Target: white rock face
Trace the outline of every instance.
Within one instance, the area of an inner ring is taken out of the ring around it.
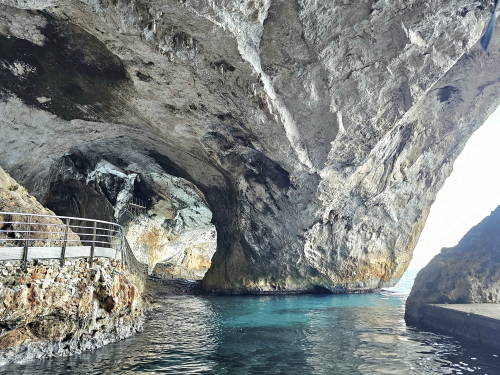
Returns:
[[[154,174],[150,176],[154,182],[154,190],[158,197],[154,199],[152,207],[145,213],[137,216],[125,226],[126,236],[138,260],[147,264],[156,276],[172,278],[202,279],[209,268],[217,246],[217,232],[215,226],[211,223],[212,213],[205,203],[202,193],[197,190],[195,186],[185,180],[167,175]]]
[[[233,293],[303,291],[320,287],[335,291],[364,290],[393,284],[406,269],[430,207],[466,141],[500,102],[499,55],[500,38],[496,38],[488,53],[482,52],[476,43],[491,12],[489,1],[463,0],[442,1],[432,0],[341,1],[321,0],[209,0],[91,0],[71,2],[41,0],[36,6],[45,11],[35,14],[18,9],[31,7],[27,1],[1,0],[0,12],[2,23],[38,24],[44,47],[27,34],[0,27],[0,128],[2,132],[0,163],[42,201],[69,209],[90,210],[88,201],[78,198],[100,192],[81,183],[81,170],[103,158],[132,174],[162,173],[187,179],[204,193],[217,228],[217,251],[202,284],[206,289]],[[25,64],[35,68],[27,80],[11,68]]]
[[[122,169],[105,160],[99,160],[94,168],[87,172],[85,182],[86,186],[93,186],[104,196],[115,221],[119,222],[124,228],[126,237],[136,257],[139,261],[148,265],[148,269],[158,276],[170,278],[202,279],[209,268],[217,246],[217,231],[212,222],[212,213],[208,207],[202,192],[185,179],[158,172],[148,172],[130,165]],[[158,270],[154,267],[161,262]]]

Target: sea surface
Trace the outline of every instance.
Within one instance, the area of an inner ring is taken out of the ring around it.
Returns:
[[[66,358],[62,358],[0,368],[0,373],[13,374],[193,374],[392,374],[477,374],[500,375],[500,354],[484,348],[466,346],[452,338],[407,328],[403,319],[405,298],[415,274],[408,274],[397,287],[376,294],[237,297],[211,297],[189,296],[163,297],[145,324],[144,332],[121,342],[107,346],[100,350]]]

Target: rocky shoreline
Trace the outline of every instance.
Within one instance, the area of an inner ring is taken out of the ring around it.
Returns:
[[[500,230],[500,205],[487,217],[474,227],[469,230],[455,247],[445,248],[431,260],[429,264],[418,273],[410,294],[406,302],[405,319],[408,324],[415,326],[421,326],[430,325],[425,320],[424,311],[429,304],[479,304],[483,303],[494,304],[500,304]]]
[[[67,260],[63,267],[58,260],[39,261],[28,266],[27,271],[22,270],[20,262],[7,262],[1,265],[0,280],[0,330],[0,364],[75,354],[87,350],[97,349],[109,343],[123,339],[141,330],[144,318],[143,283],[121,266],[121,262],[98,257],[90,269],[86,259]]]
[[[23,363],[29,361],[57,357],[61,357],[79,354],[85,351],[89,351],[98,349],[108,344],[125,339],[137,333],[142,332],[144,319],[142,318],[135,321],[125,322],[121,322],[105,332],[96,332],[92,334],[85,334],[81,336],[76,340],[63,341],[59,340],[49,341],[33,342],[14,348],[0,351],[0,367],[9,363]]]

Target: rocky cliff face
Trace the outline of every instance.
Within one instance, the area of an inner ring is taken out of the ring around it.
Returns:
[[[97,258],[91,270],[86,259],[67,260],[62,267],[58,260],[40,261],[30,265],[26,272],[18,262],[1,262],[0,271],[0,365],[13,361],[17,362],[48,357],[73,354],[86,350],[98,348],[108,343],[126,338],[141,329],[143,316],[142,283],[120,266],[120,262],[103,258]]]
[[[217,251],[202,284],[207,290],[232,292],[306,291],[319,287],[335,291],[367,289],[393,284],[406,268],[432,202],[468,137],[498,105],[500,96],[498,37],[488,53],[483,53],[476,43],[489,16],[490,1],[463,0],[443,1],[405,0],[377,1],[237,0],[132,0],[38,1],[0,0],[0,126],[2,133],[0,162],[45,204],[56,196],[67,197],[73,185],[67,162],[78,168],[81,159],[106,160],[117,166],[133,166],[138,174],[157,171],[186,179],[197,186],[207,199],[217,231]]]
[[[500,205],[491,214],[470,230],[466,234],[455,247],[442,249],[441,253],[433,258],[429,264],[423,269],[418,274],[411,292],[406,303],[405,319],[408,323],[416,325],[424,323],[421,308],[424,304],[471,303],[500,303]]]
[[[138,260],[147,264],[156,276],[166,278],[180,278],[201,280],[211,265],[211,260],[216,250],[217,236],[215,226],[211,223],[212,213],[208,207],[203,195],[194,185],[183,179],[166,174],[159,174],[146,172],[141,174],[142,183],[147,185],[154,195],[151,199],[149,208],[142,209],[130,204],[125,206],[126,211],[120,219],[124,224],[125,234]]]
[[[0,232],[0,247],[23,246],[25,237],[26,225],[17,223],[26,222],[27,218],[21,215],[17,215],[14,213],[30,213],[44,215],[54,215],[54,213],[43,206],[8,174],[0,166],[0,212],[5,212],[5,214],[0,214],[0,230],[7,230],[10,232]],[[30,246],[42,246],[46,245],[46,240],[50,239],[53,246],[61,245],[60,227],[45,224],[63,224],[61,220],[57,218],[47,217],[31,217],[33,234],[32,232],[29,237],[35,240],[30,242]],[[69,230],[67,239],[73,241],[75,246],[80,244],[78,235]]]
[[[63,265],[57,260],[33,260],[24,265],[19,261],[0,261],[0,365],[10,362],[78,353],[84,350],[94,349],[129,336],[141,329],[143,316],[143,298],[144,280],[133,274],[118,261],[102,258],[95,258],[92,268],[86,259],[66,259]],[[19,184],[0,168],[0,212],[15,212],[0,215],[0,228],[10,232],[0,234],[0,248],[11,246],[24,246],[26,226],[11,222],[26,222],[26,217],[13,213],[22,212],[47,215],[55,215],[52,211],[45,208]],[[32,217],[30,246],[46,246],[49,238],[51,246],[61,245],[60,229],[50,224],[63,224],[57,217]],[[78,235],[69,230],[68,239],[79,241]],[[71,242],[77,246],[81,243]]]

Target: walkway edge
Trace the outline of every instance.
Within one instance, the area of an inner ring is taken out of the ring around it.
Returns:
[[[429,304],[422,306],[422,318],[419,325],[422,328],[456,337],[477,345],[484,345],[496,350],[500,350],[500,304],[448,304],[444,305]]]

